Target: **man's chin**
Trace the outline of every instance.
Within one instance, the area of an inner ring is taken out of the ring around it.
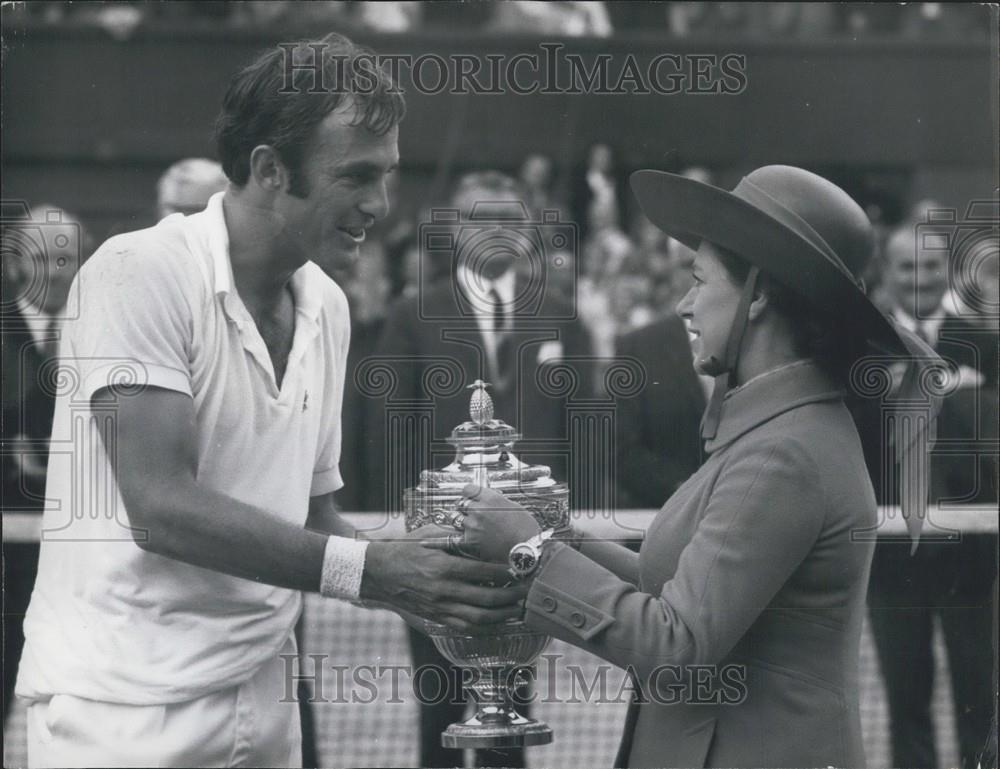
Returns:
[[[352,275],[359,258],[359,246],[347,249],[341,248],[328,250],[312,260],[336,280],[340,281]]]

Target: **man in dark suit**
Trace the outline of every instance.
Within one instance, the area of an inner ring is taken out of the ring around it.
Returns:
[[[961,765],[972,768],[987,739],[992,713],[992,594],[996,576],[997,534],[962,532],[959,541],[934,541],[930,529],[912,557],[907,543],[880,540],[875,550],[868,596],[873,631],[888,695],[894,766],[931,767],[938,765],[930,709],[934,665],[932,651],[934,617],[938,616],[943,632],[953,687]],[[953,367],[953,389],[943,400],[937,423],[937,444],[931,458],[930,501],[957,503],[997,503],[996,455],[983,452],[984,444],[996,439],[997,330],[945,311],[948,269],[948,252],[925,248],[909,226],[894,233],[887,244],[884,294],[890,304],[886,309],[900,325],[920,335]],[[870,470],[880,504],[898,504],[898,490],[881,476],[885,461],[869,456]]]
[[[4,242],[11,245],[9,252],[5,247],[2,326],[3,390],[2,438],[5,449],[2,466],[3,511],[41,514],[44,499],[48,442],[52,428],[60,322],[82,255],[90,251],[86,233],[76,218],[54,205],[46,204],[15,213],[13,221],[4,222]],[[37,573],[39,543],[4,541],[3,545],[4,590],[3,595],[4,642],[3,646],[4,716],[10,706],[24,639],[22,623]]]
[[[449,464],[455,451],[443,443],[454,427],[469,420],[470,393],[465,387],[478,378],[489,382],[496,416],[517,428],[523,437],[515,448],[522,462],[550,465],[554,477],[565,481],[570,470],[567,398],[587,396],[586,375],[572,366],[591,354],[588,334],[567,304],[537,279],[546,254],[516,249],[516,244],[545,241],[546,224],[538,224],[541,241],[525,240],[513,223],[527,221],[521,189],[514,180],[494,171],[470,174],[460,181],[451,199],[458,213],[450,278],[425,285],[417,296],[404,298],[391,308],[374,358],[392,369],[396,382],[390,394],[370,401],[369,441],[370,499],[385,509],[398,509],[402,489],[417,485],[420,470]],[[444,698],[438,690],[440,677],[425,676],[435,690],[425,694],[437,704],[421,707],[421,766],[461,766],[462,753],[441,747],[440,732],[464,715],[459,692],[452,688]],[[451,684],[461,679],[425,635],[410,631],[414,670],[430,664],[446,671]],[[523,766],[523,751],[483,751],[477,758],[477,765]],[[402,430],[413,414],[405,405],[421,403],[433,410],[428,434]],[[569,392],[560,389],[565,377],[576,378]]]
[[[645,385],[635,397],[618,399],[616,415],[616,471],[619,506],[659,508],[667,499],[698,467],[701,461],[700,419],[705,407],[705,392],[693,367],[690,343],[683,321],[672,313],[662,319],[624,335],[617,342],[616,351],[618,358],[635,359],[644,367]]]

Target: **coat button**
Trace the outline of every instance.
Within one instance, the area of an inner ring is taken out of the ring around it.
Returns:
[[[557,608],[557,602],[553,597],[549,596],[544,596],[541,601],[541,604],[544,610],[550,613],[554,612]]]
[[[586,619],[582,613],[574,611],[570,616],[570,620],[573,625],[578,628],[583,628],[586,623]]]

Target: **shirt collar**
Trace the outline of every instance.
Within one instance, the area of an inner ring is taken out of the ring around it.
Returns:
[[[206,243],[213,267],[214,291],[216,295],[223,295],[223,305],[229,310],[226,301],[228,295],[239,295],[235,290],[229,248],[229,237],[223,209],[223,200],[226,193],[222,191],[213,195],[202,213]],[[294,297],[296,312],[303,314],[313,320],[318,320],[322,305],[322,298],[319,286],[323,278],[322,271],[313,262],[308,262],[292,274],[290,285]]]
[[[456,277],[463,295],[469,302],[477,313],[492,316],[494,309],[494,302],[490,296],[491,290],[496,290],[503,305],[510,306],[514,303],[516,277],[514,269],[509,269],[501,276],[493,280],[488,280],[480,275],[476,275],[466,265],[459,265]]]
[[[810,403],[842,399],[843,391],[837,388],[814,360],[804,360],[777,368],[756,377],[728,393],[723,402],[717,435],[705,443],[705,450],[711,453],[731,443],[744,434],[787,411]]]
[[[232,292],[233,284],[231,264],[229,256],[229,238],[223,210],[223,200],[226,192],[219,192],[211,196],[204,211],[186,218],[190,222],[196,222],[201,231],[203,248],[207,249],[212,269],[212,282],[213,290],[216,295],[224,295]]]
[[[897,305],[893,308],[892,315],[894,320],[903,328],[913,333],[922,334],[925,340],[930,344],[935,344],[938,332],[948,313],[943,303],[934,312],[919,321]]]

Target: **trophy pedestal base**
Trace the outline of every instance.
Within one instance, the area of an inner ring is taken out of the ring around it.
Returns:
[[[553,731],[548,725],[523,716],[515,712],[508,711],[503,719],[491,718],[481,719],[478,714],[464,722],[452,724],[441,734],[442,746],[448,748],[516,748],[549,744],[553,739]]]

